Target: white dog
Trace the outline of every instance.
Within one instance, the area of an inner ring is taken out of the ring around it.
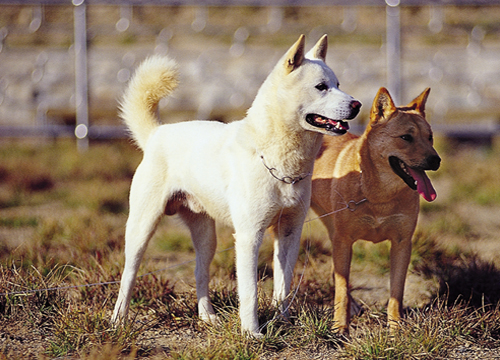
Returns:
[[[257,263],[258,251],[267,228],[272,227],[275,236],[274,247],[274,299],[282,311],[286,306],[286,299],[290,289],[294,267],[298,256],[302,227],[311,198],[311,175],[315,158],[322,142],[323,134],[344,134],[349,126],[342,120],[354,118],[359,111],[360,103],[338,89],[338,81],[334,73],[325,63],[327,44],[326,34],[305,56],[303,34],[280,60],[261,87],[245,119],[227,124],[213,121],[194,121],[175,124],[160,125],[155,114],[159,100],[170,93],[177,85],[176,64],[168,58],[155,56],[144,61],[137,70],[127,89],[121,104],[121,114],[139,147],[144,151],[144,157],[133,178],[130,194],[130,211],[125,234],[125,264],[119,294],[112,321],[116,322],[126,318],[136,276],[143,254],[161,216],[178,214],[189,228],[196,253],[196,281],[199,317],[205,321],[216,322],[217,318],[209,298],[209,267],[216,249],[215,219],[234,226],[237,278],[242,331],[256,336],[260,335],[257,313]]]

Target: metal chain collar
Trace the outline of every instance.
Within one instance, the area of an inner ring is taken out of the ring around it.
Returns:
[[[275,168],[272,168],[266,165],[263,155],[260,155],[261,159],[264,166],[274,178],[287,184],[291,184],[291,185],[295,184],[308,177],[312,175],[312,173],[304,173],[299,175],[295,177],[288,176],[280,177],[275,174],[275,172],[279,171]]]

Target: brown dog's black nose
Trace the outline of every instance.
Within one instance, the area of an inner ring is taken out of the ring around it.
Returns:
[[[427,158],[427,161],[428,169],[433,171],[438,170],[440,166],[441,158],[437,155],[432,155]]]
[[[351,113],[348,119],[352,119],[357,116],[359,112],[362,105],[359,101],[355,100],[353,100],[350,104],[351,109]]]

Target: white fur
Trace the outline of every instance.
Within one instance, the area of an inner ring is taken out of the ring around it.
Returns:
[[[125,234],[125,265],[118,298],[113,315],[114,323],[126,317],[137,272],[148,242],[154,232],[161,215],[177,213],[190,229],[196,253],[196,276],[199,317],[214,323],[217,319],[209,298],[209,266],[216,250],[215,219],[235,227],[236,266],[242,331],[258,336],[260,332],[257,317],[257,263],[258,251],[267,228],[272,227],[275,236],[274,271],[274,299],[281,309],[285,309],[295,264],[297,259],[303,222],[310,202],[311,192],[311,176],[292,185],[275,179],[264,166],[261,156],[268,167],[276,168],[275,174],[280,177],[312,173],[315,156],[321,144],[323,133],[329,133],[305,122],[305,116],[312,112],[334,119],[343,119],[351,114],[353,98],[337,89],[337,80],[333,72],[324,62],[326,51],[326,35],[322,38],[308,54],[304,56],[304,39],[302,35],[278,63],[261,87],[245,119],[227,124],[210,121],[194,121],[160,126],[154,114],[159,100],[170,93],[177,85],[176,66],[169,58],[154,56],[142,63],[130,83],[121,105],[122,116],[145,155],[133,178],[130,194],[130,211]],[[323,81],[329,85],[329,91],[320,91],[314,87]]]

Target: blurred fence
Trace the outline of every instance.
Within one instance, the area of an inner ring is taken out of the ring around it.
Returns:
[[[215,118],[225,120],[244,114],[259,86],[282,52],[303,32],[311,44],[323,33],[329,33],[331,46],[328,61],[339,77],[345,91],[362,100],[365,114],[378,87],[387,86],[398,104],[407,102],[429,85],[433,88],[429,103],[434,120],[434,129],[458,138],[478,137],[488,139],[500,130],[497,117],[500,113],[500,35],[500,0],[303,0],[143,0],[39,0],[0,0],[0,136],[17,137],[27,136],[76,137],[80,148],[86,149],[89,139],[104,139],[124,137],[126,132],[116,119],[116,101],[135,66],[142,58],[154,52],[172,54],[181,64],[183,85],[167,105],[177,117]]]

